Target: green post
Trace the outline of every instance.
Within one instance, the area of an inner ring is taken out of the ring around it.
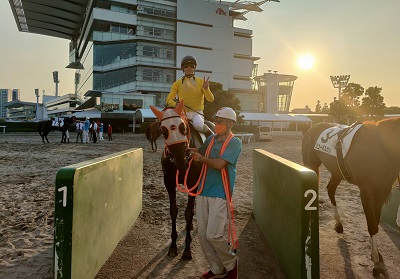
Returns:
[[[280,264],[288,279],[297,279],[301,278],[314,279],[319,278],[319,228],[318,205],[318,181],[315,172],[266,151],[258,149],[253,151],[253,209],[256,221],[263,233],[274,255]]]
[[[72,239],[72,228],[73,206],[73,187],[75,168],[64,168],[57,172],[56,179],[55,199],[54,228],[54,241],[55,239],[54,248],[54,279],[60,279],[71,278],[71,261]]]

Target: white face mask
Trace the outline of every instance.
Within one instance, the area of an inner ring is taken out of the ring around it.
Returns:
[[[163,119],[161,122],[161,129],[162,129],[166,144],[170,145],[182,142],[187,142],[187,129],[185,124],[182,119],[178,116],[174,110],[166,110],[163,115]]]

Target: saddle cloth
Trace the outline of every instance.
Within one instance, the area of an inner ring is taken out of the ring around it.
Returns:
[[[57,127],[62,127],[64,125],[64,121],[62,120],[56,121],[58,120],[54,120],[53,122],[52,120],[52,126]]]
[[[336,145],[340,137],[342,144],[342,159],[346,156],[349,150],[354,135],[363,124],[357,124],[350,126],[342,125],[338,125],[327,129],[322,132],[319,137],[314,147],[314,149],[331,155],[337,157]],[[347,128],[346,135],[342,136],[342,132]]]

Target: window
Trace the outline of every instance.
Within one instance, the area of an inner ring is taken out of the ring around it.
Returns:
[[[156,57],[160,57],[160,48],[158,47],[148,46],[144,46],[143,49],[143,55],[145,56]]]
[[[143,81],[149,81],[156,82],[160,81],[160,70],[152,69],[143,69]]]
[[[143,107],[143,100],[133,99],[123,99],[123,110],[126,111],[124,110],[134,111]]]

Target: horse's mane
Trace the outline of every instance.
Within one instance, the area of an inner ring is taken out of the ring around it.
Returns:
[[[377,121],[364,121],[361,123],[368,125],[378,125],[382,126],[391,125],[397,125],[397,121],[400,120],[400,117],[391,117],[389,118],[384,119]]]

